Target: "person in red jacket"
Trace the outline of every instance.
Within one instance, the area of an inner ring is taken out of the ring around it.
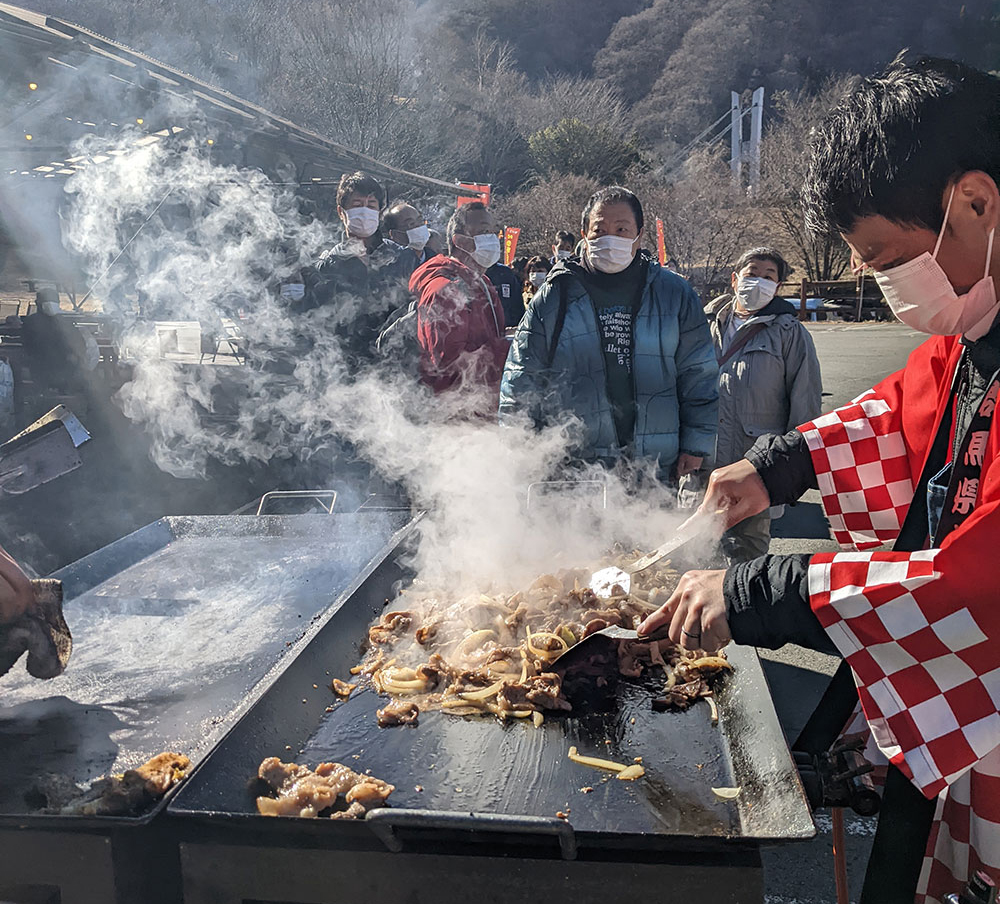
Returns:
[[[447,229],[448,255],[431,258],[415,270],[410,279],[410,291],[417,296],[417,337],[420,348],[420,378],[437,393],[460,388],[489,394],[482,400],[483,410],[495,410],[499,397],[499,382],[509,347],[504,335],[505,324],[502,307],[494,289],[484,274],[499,259],[500,244],[493,216],[482,202],[474,202],[458,208],[449,221]]]

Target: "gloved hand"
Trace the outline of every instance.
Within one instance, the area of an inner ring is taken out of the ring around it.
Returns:
[[[28,671],[34,678],[47,679],[61,675],[68,662],[72,649],[72,638],[62,612],[62,586],[59,580],[36,580],[29,582],[33,601],[19,617],[5,623],[0,623],[0,676],[5,675],[24,653],[28,653],[26,665]]]

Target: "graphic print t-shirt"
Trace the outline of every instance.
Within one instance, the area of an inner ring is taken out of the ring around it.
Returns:
[[[588,273],[585,279],[585,286],[593,302],[598,322],[607,378],[607,389],[612,408],[619,444],[623,446],[633,441],[636,418],[633,373],[633,307],[646,276],[646,266],[638,254],[628,268],[616,274]]]

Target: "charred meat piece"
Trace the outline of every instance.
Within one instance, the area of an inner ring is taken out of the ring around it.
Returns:
[[[664,697],[654,699],[652,704],[654,711],[679,710],[685,710],[698,700],[712,693],[705,679],[696,679],[683,684],[676,684],[665,692]]]
[[[526,696],[527,700],[540,708],[558,710],[564,710],[568,711],[572,709],[571,704],[561,696],[561,678],[556,673],[543,673],[526,681],[528,689]]]
[[[419,707],[411,702],[392,703],[377,711],[376,715],[379,727],[389,727],[408,724],[416,724],[419,716]]]
[[[258,812],[266,816],[285,816],[316,817],[322,812],[337,806],[339,796],[343,794],[347,809],[329,813],[332,818],[356,818],[364,815],[367,810],[382,805],[394,789],[392,785],[373,777],[360,774],[338,763],[320,763],[314,771],[305,766],[280,761],[276,756],[264,760],[259,767],[258,776],[276,792],[276,797],[258,797],[257,802]]]
[[[72,784],[53,775],[35,790],[47,800],[42,812],[66,815],[95,816],[138,816],[164,795],[171,787],[182,779],[190,765],[189,758],[179,753],[167,752],[159,754],[135,769],[128,770],[122,774],[98,779],[86,791],[74,786],[76,793],[67,799],[66,795]]]

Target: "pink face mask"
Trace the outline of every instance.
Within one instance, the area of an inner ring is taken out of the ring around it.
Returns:
[[[962,296],[957,295],[947,276],[936,260],[943,237],[955,191],[953,187],[946,209],[943,223],[933,253],[926,252],[908,262],[888,270],[874,273],[875,278],[889,306],[900,321],[921,332],[940,335],[969,334],[970,340],[980,338],[988,329],[999,307],[993,280],[989,274],[995,229],[989,232],[984,277]]]

